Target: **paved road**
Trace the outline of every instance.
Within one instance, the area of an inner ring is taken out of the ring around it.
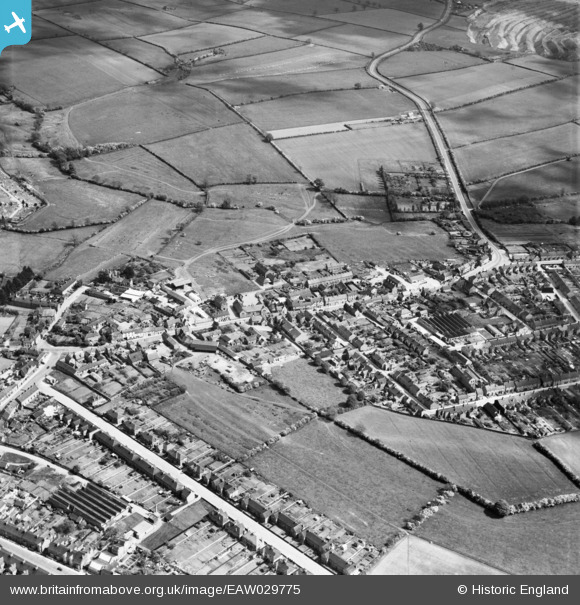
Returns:
[[[420,41],[428,33],[446,23],[450,17],[453,4],[451,0],[447,0],[445,9],[439,20],[428,27],[416,33],[411,40],[374,58],[366,68],[370,76],[392,88],[412,101],[417,107],[421,114],[449,178],[453,190],[461,206],[463,212],[475,233],[489,244],[491,251],[491,259],[475,269],[465,274],[466,277],[485,271],[496,268],[508,262],[507,256],[499,246],[492,241],[488,237],[481,229],[473,217],[470,203],[461,186],[459,176],[440,126],[433,113],[429,102],[411,90],[379,73],[378,68],[381,63],[390,57],[403,51]]]
[[[79,576],[85,574],[58,562],[52,560],[36,552],[27,549],[11,541],[4,538],[0,538],[0,549],[24,560],[40,569],[50,575],[75,575]]]
[[[39,383],[39,388],[42,392],[52,397],[77,414],[130,449],[160,470],[177,480],[196,495],[228,514],[229,518],[240,523],[247,529],[282,553],[287,558],[313,575],[333,575],[330,571],[323,567],[293,546],[247,515],[199,483],[135,440],[68,397],[57,391],[45,383]]]

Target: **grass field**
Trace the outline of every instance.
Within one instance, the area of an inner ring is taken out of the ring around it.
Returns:
[[[73,35],[72,33],[62,28],[55,24],[43,19],[37,15],[33,14],[32,16],[31,35],[31,41],[41,40],[43,39],[67,36]]]
[[[337,207],[349,217],[360,215],[364,216],[365,221],[375,224],[379,224],[391,222],[391,218],[389,213],[385,196],[366,196],[344,195],[336,195],[336,200]]]
[[[330,19],[361,26],[370,27],[400,34],[412,35],[417,32],[419,23],[423,23],[424,28],[432,24],[435,20],[423,17],[419,18],[417,15],[407,12],[389,9],[376,9],[374,10],[366,10],[326,16]]]
[[[31,113],[23,111],[11,104],[2,104],[0,107],[0,147],[9,150],[13,154],[20,154],[33,155],[38,153],[32,146],[29,141],[29,133],[32,132],[34,117]]]
[[[120,92],[116,95],[93,100],[73,108],[69,116],[69,125],[76,138],[82,143],[88,145],[111,142],[125,142],[139,144],[169,139],[208,128],[228,125],[240,122],[240,118],[226,107],[209,92],[174,82],[155,86],[134,88]]]
[[[14,85],[17,90],[16,95],[21,96],[33,104],[51,107],[66,106],[85,100],[115,92],[126,86],[133,86],[158,78],[158,73],[132,60],[89,40],[75,36],[68,36],[34,42],[18,48],[10,47],[3,51],[3,59],[0,69],[0,83]]]
[[[141,63],[143,63],[154,69],[166,69],[172,67],[175,63],[174,58],[169,55],[166,51],[158,47],[136,38],[120,38],[122,39],[109,40],[105,42],[106,46],[132,58]]]
[[[574,503],[499,519],[491,517],[480,507],[458,495],[423,524],[416,534],[421,537],[442,546],[474,558],[513,574],[546,574],[550,575],[577,574],[580,567],[580,550],[578,546],[578,526],[580,522],[580,503]]]
[[[321,409],[335,408],[341,403],[346,402],[347,396],[333,378],[314,367],[305,358],[300,358],[273,369],[273,377],[289,387],[291,395],[312,406]]]
[[[258,8],[273,10],[287,11],[293,13],[307,15],[312,15],[313,9],[311,0],[248,0],[245,5]],[[346,12],[352,10],[352,4],[343,0],[317,0],[316,5],[316,10],[318,14],[328,14],[338,12]]]
[[[342,90],[353,89],[357,83],[363,88],[377,88],[378,83],[362,69],[358,68],[331,71],[250,78],[241,78],[214,83],[209,86],[214,92],[233,104],[240,105],[292,95],[328,90]]]
[[[379,72],[387,77],[394,78],[449,71],[483,64],[483,60],[466,54],[447,50],[441,50],[439,51],[425,51],[403,52],[397,54],[380,64]]]
[[[552,219],[560,220],[566,222],[573,216],[580,216],[580,195],[576,194],[577,195],[567,196],[562,198],[550,199],[540,202],[534,203],[533,207],[545,216]]]
[[[577,124],[565,124],[547,129],[466,146],[455,150],[455,157],[459,168],[466,182],[470,183],[489,180],[493,177],[497,177],[550,161],[579,153],[580,149],[579,129]]]
[[[234,457],[242,456],[255,447],[266,441],[305,416],[307,411],[288,398],[284,402],[258,398],[251,391],[242,395],[231,392],[196,378],[185,370],[175,369],[169,375],[173,381],[187,389],[185,394],[167,402],[161,404],[155,408],[167,418],[219,449]]]
[[[232,44],[261,36],[261,34],[237,27],[231,27],[210,23],[200,23],[183,28],[159,33],[142,37],[144,41],[163,48],[172,55],[178,55]]]
[[[509,60],[509,63],[550,74],[557,76],[564,76],[578,73],[580,69],[579,63],[574,61],[566,61],[546,58],[538,55],[526,55],[519,58]]]
[[[481,562],[412,535],[409,535],[400,540],[376,566],[370,570],[369,575],[471,575],[475,576],[490,575],[501,575],[505,573]]]
[[[537,168],[515,175],[505,177],[496,181],[492,181],[475,186],[470,192],[471,198],[479,201],[486,195],[486,200],[491,202],[508,199],[514,199],[524,195],[533,198],[580,191],[580,158],[575,157],[568,161],[564,161]]]
[[[261,474],[269,480],[292,492],[294,496],[305,500],[310,506],[343,524],[360,536],[379,546],[402,525],[405,519],[413,516],[424,504],[435,496],[436,490],[440,485],[391,456],[355,437],[331,423],[315,420],[299,431],[286,437],[269,449],[252,458],[251,465]]]
[[[276,144],[312,178],[322,178],[328,188],[343,187],[350,191],[360,191],[361,179],[361,162],[368,160],[375,160],[382,162],[401,159],[432,162],[436,160],[436,154],[426,129],[422,123],[391,126],[379,126],[358,130],[281,140]],[[376,190],[376,174],[373,181],[363,183],[368,190]]]
[[[417,94],[430,101],[435,109],[448,109],[479,101],[486,98],[550,80],[553,76],[501,63],[489,63],[446,72],[444,77],[437,73],[400,78],[399,82]]]
[[[306,36],[301,36],[297,38],[317,44],[360,54],[369,57],[373,53],[378,54],[399,46],[408,41],[410,37],[406,35],[379,30],[374,28],[348,24],[338,25],[334,22],[335,27],[315,32]]]
[[[192,70],[191,75],[185,80],[189,83],[200,84],[236,78],[259,77],[265,76],[269,77],[306,72],[341,70],[358,67],[363,67],[366,62],[365,58],[357,54],[331,48],[303,45],[299,47],[269,53],[262,55],[259,62],[253,57],[245,57],[221,61],[207,65],[201,65]]]
[[[74,163],[79,177],[98,181],[110,185],[120,185],[124,188],[146,195],[150,193],[154,195],[166,195],[170,198],[192,202],[202,201],[199,190],[195,185],[172,168],[141,147],[135,147],[115,152],[82,159]]]
[[[171,13],[175,15],[191,21],[204,21],[211,18],[240,10],[244,8],[242,4],[226,3],[221,0],[217,2],[210,0],[173,0],[171,6]],[[159,4],[158,0],[139,0],[139,5],[147,6],[155,9],[159,9]]]
[[[577,245],[580,234],[580,230],[576,227],[570,225],[560,224],[501,224],[490,220],[482,219],[481,222],[484,227],[490,231],[504,244],[541,243],[552,242],[567,243],[573,245]]]
[[[23,226],[28,229],[36,230],[75,225],[80,226],[100,221],[114,221],[119,214],[132,208],[142,200],[142,196],[120,191],[115,191],[75,180],[61,178],[47,180],[35,185],[49,205],[39,210],[26,220]]]
[[[441,113],[437,116],[450,142],[451,146],[455,147],[485,140],[522,133],[558,125],[578,117],[577,92],[580,81],[577,76],[545,84],[522,91],[512,93],[467,107]],[[521,110],[525,106],[525,113]]]
[[[241,108],[241,113],[253,123],[257,124],[263,130],[268,131],[289,128],[372,118],[392,117],[413,109],[414,105],[403,96],[383,89],[374,88],[365,90],[349,90],[322,92],[314,92],[290,96],[275,100],[251,104]]]
[[[450,245],[448,235],[431,222],[423,221],[414,221],[405,223],[393,223],[381,226],[353,223],[334,225],[313,225],[306,230],[312,232],[324,247],[341,262],[356,264],[368,260],[379,264],[396,262],[404,260],[423,259],[440,260],[459,257]],[[429,234],[435,231],[435,235]]]
[[[219,294],[230,296],[239,293],[248,292],[256,289],[256,284],[248,280],[238,271],[231,267],[227,261],[217,254],[213,254],[202,258],[190,267],[190,272],[196,283],[199,286],[200,294],[204,299],[213,297]]]
[[[182,236],[174,238],[161,252],[161,256],[182,260],[195,257],[213,248],[223,246],[240,245],[248,241],[267,236],[271,234],[275,235],[288,224],[284,219],[270,211],[261,209],[248,208],[237,210],[206,209],[201,217],[197,218],[184,229]]]
[[[57,279],[80,278],[88,280],[93,279],[97,275],[100,270],[119,268],[129,260],[128,256],[107,249],[95,248],[85,245],[81,245],[69,254],[62,264],[47,273],[47,278],[57,280]]]
[[[576,491],[575,487],[556,466],[532,447],[532,442],[523,438],[442,422],[416,418],[367,407],[343,414],[340,418],[352,427],[364,427],[364,432],[371,437],[380,439],[384,444],[445,475],[454,483],[470,488],[492,501],[504,499],[514,503]]]
[[[541,443],[547,448],[556,456],[570,467],[575,474],[580,475],[580,431],[574,431],[556,435],[542,439]]]
[[[104,40],[122,37],[134,37],[187,26],[188,22],[163,11],[154,10],[146,7],[115,0],[99,0],[88,3],[74,4],[68,4],[64,7],[52,8],[37,10],[37,14],[43,18],[81,35],[90,37],[97,40]]]
[[[230,183],[244,183],[249,175],[255,176],[259,182],[304,182],[303,178],[288,162],[260,137],[248,124],[238,124],[218,129],[213,129],[185,136],[165,142],[150,145],[149,149],[200,185],[204,182],[210,185]]]

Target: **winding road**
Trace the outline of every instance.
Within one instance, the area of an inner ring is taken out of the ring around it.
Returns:
[[[433,113],[428,101],[416,93],[393,80],[382,75],[378,69],[380,64],[392,56],[405,50],[421,41],[424,36],[447,22],[450,18],[453,4],[452,0],[446,0],[445,10],[439,19],[428,27],[418,31],[409,41],[374,58],[366,67],[367,72],[370,76],[398,92],[413,102],[420,112],[449,179],[452,188],[464,214],[474,232],[488,243],[492,254],[488,261],[463,276],[468,277],[477,273],[494,269],[510,261],[504,251],[484,233],[473,216],[470,203],[461,185],[459,175],[446,142],[443,132]]]

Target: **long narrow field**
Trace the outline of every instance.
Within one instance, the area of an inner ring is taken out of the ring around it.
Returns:
[[[392,78],[400,78],[431,73],[444,72],[484,64],[483,60],[479,58],[463,53],[447,50],[440,50],[438,51],[408,51],[399,53],[380,64],[379,70],[382,75]]]
[[[508,60],[511,64],[532,69],[556,76],[563,76],[577,74],[580,70],[580,65],[578,61],[566,61],[546,58],[536,55],[523,55],[525,56]]]
[[[374,88],[369,90],[349,90],[326,92],[313,92],[299,95],[295,95],[272,101],[266,101],[245,106],[241,110],[242,114],[265,131],[332,123],[344,121],[398,116],[403,113],[414,109],[414,105],[403,96],[383,89]]]
[[[171,379],[188,390],[185,394],[157,406],[156,410],[172,421],[219,449],[234,457],[240,457],[304,417],[307,411],[287,397],[284,401],[265,399],[259,396],[252,395],[252,391],[242,395],[228,391],[199,379],[183,370],[175,369],[170,374]]]
[[[58,106],[66,106],[117,91],[127,86],[133,86],[159,78],[159,74],[141,64],[93,42],[76,36],[69,36],[42,40],[19,47],[9,47],[2,52],[2,62],[0,62],[0,83],[17,88],[16,96],[21,96],[34,105],[53,107]]]
[[[341,420],[364,431],[369,436],[381,440],[385,445],[403,453],[430,468],[445,475],[453,482],[472,489],[492,501],[505,499],[513,503],[573,492],[577,489],[556,466],[533,448],[532,443],[526,439],[443,422],[415,418],[369,407],[342,414]]]
[[[459,168],[466,182],[471,183],[487,180],[557,159],[580,153],[580,142],[578,125],[566,124],[547,129],[466,146],[455,150],[455,157]]]
[[[486,219],[482,219],[482,225],[491,232],[504,244],[513,244],[540,243],[550,241],[556,241],[562,243],[566,243],[574,246],[578,244],[578,239],[580,236],[580,228],[565,224],[503,224],[492,221]]]
[[[513,574],[545,574],[550,575],[577,574],[580,567],[580,550],[578,546],[578,528],[580,521],[580,503],[573,503],[498,519],[489,516],[484,509],[457,495],[447,505],[440,508],[439,512],[426,521],[417,532],[418,536]]]
[[[360,536],[379,546],[408,518],[413,516],[418,509],[435,496],[439,484],[394,458],[384,453],[331,423],[315,420],[302,429],[282,439],[272,447],[252,458],[251,465],[267,479],[291,491],[294,496],[304,499],[312,507],[344,524]]]
[[[571,468],[573,472],[580,476],[580,431],[575,431],[549,437],[542,440],[541,443],[551,452]]]
[[[443,112],[437,115],[452,147],[456,147],[494,138],[528,132],[558,125],[578,118],[580,114],[577,103],[577,91],[580,84],[579,76],[569,78],[536,86],[526,90],[512,93],[466,107]],[[521,110],[525,106],[525,113]]]
[[[553,76],[501,63],[490,63],[448,71],[443,78],[439,73],[399,78],[398,82],[431,102],[434,109],[447,109],[473,103],[487,98],[551,80]]]
[[[240,118],[207,91],[177,83],[170,83],[154,86],[133,88],[122,91],[115,95],[93,100],[75,107],[71,111],[69,117],[69,125],[74,135],[82,144],[89,145],[111,142],[124,142],[136,144],[148,143],[169,139],[209,128],[229,125],[241,122]]]
[[[425,17],[419,17],[413,13],[389,9],[376,9],[370,10],[358,11],[333,15],[328,15],[327,18],[342,22],[384,30],[401,34],[412,35],[419,29],[419,23],[422,23],[424,27],[428,27],[434,23],[434,19],[430,19]],[[443,5],[440,10],[443,11]]]
[[[209,185],[246,182],[248,175],[255,177],[258,182],[304,182],[303,177],[280,155],[272,147],[262,140],[252,128],[245,123],[216,129],[208,130],[148,146],[150,150],[193,180],[198,185],[205,182]]]
[[[143,41],[136,38],[123,38],[119,39],[109,40],[105,42],[106,46],[154,69],[166,69],[172,67],[175,63],[175,59],[163,49]]]

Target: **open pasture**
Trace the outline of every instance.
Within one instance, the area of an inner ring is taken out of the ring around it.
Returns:
[[[574,431],[548,437],[541,440],[541,443],[553,454],[571,468],[575,474],[580,476],[580,431]]]
[[[172,55],[181,55],[185,53],[194,52],[224,46],[251,39],[261,37],[261,34],[237,27],[232,27],[211,23],[199,23],[182,28],[142,37],[144,41],[163,48]]]
[[[183,235],[175,238],[162,250],[161,256],[181,260],[191,259],[217,247],[226,246],[236,246],[260,238],[274,237],[288,224],[284,219],[270,211],[261,209],[247,208],[238,210],[217,210],[206,209],[202,215],[197,218],[184,229]]]
[[[580,84],[578,75],[561,80],[550,82],[521,91],[515,92],[469,106],[443,112],[437,116],[449,140],[452,147],[456,147],[490,139],[537,130],[561,124],[577,118],[580,114],[577,102],[577,91]]]
[[[202,201],[198,188],[190,181],[142,147],[134,147],[114,152],[81,159],[74,163],[78,175],[82,178],[104,183],[110,186],[118,186],[145,195],[152,194],[156,196],[166,195],[169,199],[182,200],[190,203]]]
[[[444,7],[440,2],[428,2],[424,0],[375,0],[374,4],[383,8],[409,12],[418,15],[435,19],[439,18],[443,12]],[[359,11],[362,9],[357,7]]]
[[[441,485],[393,457],[368,444],[331,423],[316,419],[300,430],[282,439],[272,447],[252,458],[251,465],[267,479],[292,492],[294,496],[304,500],[315,509],[329,516],[379,547],[403,524],[404,520],[413,516],[426,502],[435,497],[437,488]]]
[[[234,27],[287,38],[292,38],[334,26],[335,22],[320,18],[289,13],[281,13],[249,8],[222,17],[212,18],[211,22]]]
[[[170,68],[174,66],[175,62],[174,58],[167,53],[164,49],[136,38],[123,38],[119,39],[109,40],[103,43],[108,47],[114,50],[152,68],[161,70]]]
[[[534,69],[538,71],[560,77],[570,75],[577,74],[580,69],[580,64],[576,61],[567,61],[548,58],[533,54],[535,55],[525,55],[521,57],[509,60],[509,63],[530,69]]]
[[[137,144],[149,143],[175,137],[209,128],[237,123],[241,120],[236,114],[228,109],[207,91],[174,82],[153,86],[133,88],[122,91],[115,95],[91,101],[73,108],[69,116],[69,125],[76,138],[83,144],[88,145],[111,142],[127,142]]]
[[[374,53],[378,54],[401,45],[408,41],[410,37],[403,34],[388,32],[373,28],[350,24],[338,25],[334,22],[335,27],[315,32],[306,36],[300,36],[299,39],[320,45],[360,54],[369,57]]]
[[[578,526],[580,522],[580,503],[573,503],[498,519],[491,516],[481,507],[457,494],[450,502],[424,523],[417,532],[418,536],[512,574],[545,574],[549,575],[576,574],[580,568],[580,550],[578,546]]]
[[[49,229],[74,225],[79,226],[101,221],[113,221],[122,213],[136,206],[143,198],[137,195],[120,191],[115,191],[75,180],[62,178],[47,180],[35,185],[49,205],[42,208],[25,221],[24,228],[34,230]]]
[[[190,267],[190,273],[194,279],[199,291],[200,295],[205,299],[220,295],[232,296],[236,294],[252,291],[256,289],[257,285],[246,278],[219,255],[214,254],[205,256]]]
[[[461,106],[479,101],[483,99],[550,80],[552,76],[501,63],[490,63],[449,71],[442,77],[439,73],[406,77],[397,81],[403,85],[431,102],[435,109],[447,109]]]
[[[274,11],[279,11],[305,15],[312,15],[314,10],[312,0],[248,0],[244,6]],[[352,10],[353,4],[344,0],[316,0],[315,9],[318,15],[323,15],[347,12]]]
[[[365,221],[375,224],[379,224],[391,222],[391,218],[389,212],[385,196],[372,196],[342,195],[336,194],[336,205],[343,213],[350,217],[362,215]]]
[[[166,30],[175,29],[189,25],[189,23],[164,11],[155,10],[118,0],[96,0],[96,1],[40,10],[36,10],[37,14],[43,18],[59,25],[78,34],[98,40],[104,40],[122,37],[135,37]]]
[[[370,27],[400,34],[411,35],[415,34],[418,30],[419,23],[422,23],[424,27],[430,26],[435,20],[423,17],[419,18],[417,15],[407,12],[389,9],[373,9],[375,10],[353,11],[346,13],[331,15],[325,15],[326,18],[361,26]]]
[[[127,263],[129,257],[123,254],[110,250],[91,247],[90,245],[84,244],[73,250],[70,253],[63,262],[49,272],[46,277],[55,280],[59,279],[78,278],[89,280],[95,278],[100,270],[111,269],[118,268]]]
[[[270,76],[251,78],[240,78],[213,83],[207,87],[234,105],[241,105],[274,99],[276,98],[328,90],[341,90],[354,89],[356,83],[362,88],[377,88],[378,83],[361,68],[276,76]]]
[[[403,96],[384,89],[372,88],[374,89],[314,92],[286,97],[272,101],[265,101],[244,106],[240,111],[247,118],[265,131],[357,120],[397,116],[414,108],[413,104]]]
[[[117,91],[127,86],[133,86],[158,78],[158,73],[131,59],[89,40],[76,36],[68,36],[41,40],[19,47],[10,47],[2,51],[2,61],[0,65],[0,83],[16,86],[16,96],[23,96],[34,105],[45,105],[49,107],[66,106],[85,100]]]
[[[493,177],[497,177],[565,157],[580,153],[579,125],[564,124],[560,126],[519,135],[478,143],[457,149],[454,152],[458,166],[466,182],[471,183],[489,180]]]
[[[482,225],[492,233],[504,244],[546,243],[550,242],[565,243],[576,246],[580,235],[580,228],[564,224],[503,224],[485,219],[481,220]]]
[[[222,128],[209,130],[154,144],[149,146],[150,150],[190,178],[199,185],[205,182],[209,185],[246,182],[248,175],[255,176],[259,182],[304,182],[303,177],[249,126],[244,123]]]
[[[73,35],[70,31],[68,31],[49,21],[44,20],[36,14],[32,15],[31,37],[31,41],[34,41],[49,38],[61,37]]]
[[[575,492],[575,487],[553,463],[533,448],[531,441],[524,438],[443,422],[417,418],[368,407],[343,414],[340,419],[352,427],[357,427],[370,437],[378,439],[387,446],[401,452],[427,467],[448,477],[453,483],[470,488],[493,502],[505,498],[510,504]]]
[[[200,84],[236,78],[259,77],[268,77],[299,73],[335,70],[342,70],[357,67],[363,67],[366,62],[365,58],[356,54],[332,48],[326,48],[304,44],[298,47],[267,53],[260,56],[260,61],[256,61],[256,57],[246,57],[221,61],[212,64],[196,66],[185,81],[189,83]]]
[[[361,223],[352,223],[332,225],[312,225],[308,229],[327,250],[339,261],[354,265],[367,261],[373,261],[379,264],[421,259],[442,260],[450,258],[458,258],[458,254],[449,244],[448,234],[429,221],[413,221],[414,222],[384,224],[380,226]]]
[[[197,378],[185,370],[175,369],[168,375],[173,381],[187,389],[186,393],[157,406],[156,410],[168,419],[231,456],[236,458],[242,456],[307,415],[307,411],[288,397],[283,401],[273,401],[252,395],[253,391],[242,394],[238,394]]]
[[[328,188],[342,187],[350,191],[360,190],[361,182],[361,162],[368,160],[376,160],[380,162],[403,159],[432,162],[436,160],[436,153],[425,127],[422,123],[388,126],[379,126],[345,132],[325,134],[314,136],[280,140],[276,144],[312,178],[322,178]],[[377,186],[375,177],[372,182],[362,184],[370,190],[376,190]]]
[[[473,56],[449,50],[440,50],[438,51],[405,51],[397,54],[389,58],[380,64],[379,70],[382,75],[391,78],[400,78],[424,74],[445,72],[483,64],[483,60]]]
[[[204,21],[211,18],[242,10],[244,5],[231,2],[227,0],[172,0],[171,5],[171,14],[190,21]],[[138,0],[134,3],[140,5],[155,9],[159,9],[159,4],[158,0]]]
[[[576,217],[580,216],[580,195],[577,194],[560,198],[551,199],[547,199],[543,201],[534,203],[534,208],[549,219],[567,222],[572,217]]]

